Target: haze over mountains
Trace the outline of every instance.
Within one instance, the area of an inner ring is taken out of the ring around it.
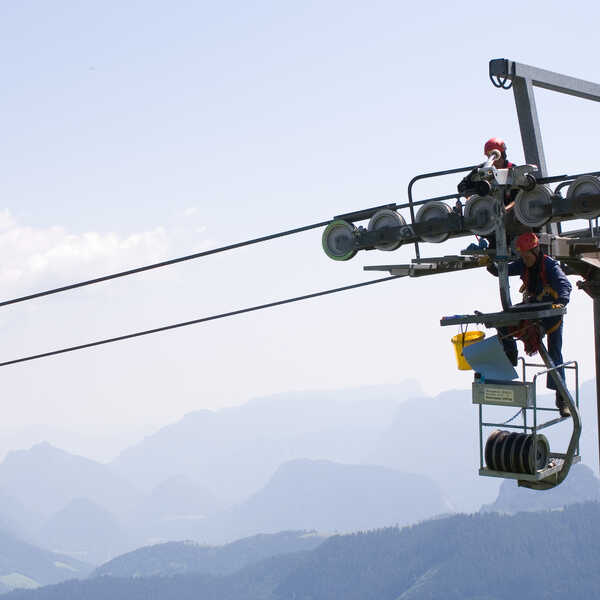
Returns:
[[[266,540],[262,536],[220,548],[204,548],[182,544],[170,544],[141,550],[119,558],[96,572],[95,576],[83,581],[72,581],[31,591],[14,591],[8,600],[148,600],[191,600],[199,598],[214,600],[375,600],[430,600],[440,598],[452,600],[539,600],[586,600],[596,597],[600,581],[600,503],[571,505],[562,511],[529,512],[511,516],[492,514],[458,515],[432,520],[403,529],[389,528],[340,536],[332,536],[321,542],[304,538],[302,534],[285,534]],[[254,557],[249,558],[246,552],[252,548]],[[273,554],[274,546],[279,546],[280,552]]]
[[[67,556],[50,552],[24,542],[11,534],[0,530],[0,592],[4,592],[14,588],[26,588],[55,583],[76,577],[80,578],[88,575],[92,569],[91,565]]]
[[[398,386],[374,386],[348,390],[296,392],[255,399],[241,406],[212,411],[204,410],[188,414],[177,423],[163,428],[140,443],[123,451],[111,464],[115,471],[142,489],[149,490],[173,475],[183,475],[207,487],[219,498],[227,502],[235,502],[258,490],[284,461],[300,458],[324,459],[353,464],[362,462],[366,449],[370,448],[391,421],[400,404],[409,398],[423,395],[415,381],[408,381]]]
[[[111,463],[102,464],[43,443],[26,450],[11,451],[0,465],[0,527],[27,542],[95,564],[139,547],[163,541],[190,539],[218,545],[247,536],[290,530],[317,530],[326,534],[410,524],[455,511],[491,510],[510,513],[531,508],[557,508],[582,499],[598,499],[598,481],[586,466],[575,467],[567,482],[542,499],[532,491],[516,487],[516,483],[477,476],[478,461],[477,416],[468,391],[450,391],[433,398],[424,398],[414,381],[397,386],[383,386],[331,392],[290,393],[254,400],[240,407],[188,414],[178,422],[161,429],[125,451]],[[596,468],[595,404],[588,400],[595,392],[593,381],[583,385],[581,399],[584,429],[581,446],[584,461]],[[568,434],[568,421],[552,443],[560,446]]]

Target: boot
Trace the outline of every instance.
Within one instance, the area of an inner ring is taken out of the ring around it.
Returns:
[[[569,417],[571,416],[570,409],[569,411],[568,403],[563,399],[558,391],[556,393],[556,399],[555,403],[557,408],[559,409],[559,413],[562,418]]]

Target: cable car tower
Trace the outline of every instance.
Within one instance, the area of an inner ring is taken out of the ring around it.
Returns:
[[[566,312],[565,306],[548,303],[512,305],[508,279],[508,263],[519,258],[509,242],[523,231],[538,231],[543,252],[560,262],[565,273],[583,277],[576,285],[593,299],[596,370],[597,405],[600,418],[600,260],[600,172],[548,176],[533,89],[537,87],[600,102],[600,85],[504,59],[496,59],[489,62],[489,78],[498,89],[513,89],[526,164],[498,170],[492,163],[501,155],[493,153],[485,164],[416,175],[408,185],[408,203],[386,205],[336,216],[323,232],[322,240],[324,252],[334,260],[349,260],[360,250],[395,250],[403,245],[414,245],[415,258],[408,264],[363,267],[367,270],[387,271],[394,276],[417,277],[479,268],[489,258],[497,268],[502,311],[442,317],[441,326],[481,324],[494,329],[517,328],[524,323],[537,328],[543,319],[562,317]],[[494,379],[476,372],[472,388],[473,402],[479,409],[480,475],[516,479],[521,486],[542,490],[552,488],[564,481],[572,464],[579,462],[579,441],[581,430],[578,385],[578,366],[575,360],[556,366],[543,342],[539,342],[539,354],[543,364],[528,363],[522,357],[522,378],[515,382],[514,377]],[[544,415],[557,410],[538,405],[535,384],[542,373],[553,380],[559,396],[570,409],[572,430],[568,445],[564,452],[551,452],[548,441],[540,431],[564,421],[569,417],[557,417],[544,421]],[[457,193],[417,201],[413,200],[413,187],[418,181],[473,170],[478,190],[467,198]],[[495,237],[495,249],[463,250],[460,255],[421,258],[419,243],[441,243],[449,239],[473,234]],[[501,423],[485,422],[482,411],[492,406],[518,409],[517,415]],[[588,220],[586,229],[563,232],[561,223],[575,219]],[[504,203],[505,193],[516,193],[515,203],[509,219]],[[575,376],[571,391],[558,371],[565,369]],[[484,445],[484,429],[501,426],[507,428],[493,431]],[[527,381],[527,370],[538,369],[531,380]],[[511,424],[520,415],[523,424]],[[366,227],[354,224],[369,219]],[[399,210],[409,215],[409,223]]]

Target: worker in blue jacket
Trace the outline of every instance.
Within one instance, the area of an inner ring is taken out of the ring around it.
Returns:
[[[524,303],[532,303],[551,302],[556,305],[566,305],[569,301],[572,287],[565,274],[556,260],[540,252],[538,236],[534,233],[528,232],[520,235],[516,241],[516,247],[520,256],[518,260],[509,263],[508,268],[509,276],[519,275],[523,282],[521,289]],[[548,352],[555,365],[560,365],[564,362],[562,355],[563,316],[542,319],[542,323],[547,339]],[[516,364],[517,351],[515,339],[511,337],[504,340],[505,351],[511,360]],[[556,396],[556,405],[562,417],[571,416],[566,402],[557,391]],[[547,381],[547,387],[556,391],[556,385],[549,375]],[[497,275],[497,268],[493,265],[489,265],[488,269],[492,274]],[[564,368],[559,368],[558,372],[564,381]]]

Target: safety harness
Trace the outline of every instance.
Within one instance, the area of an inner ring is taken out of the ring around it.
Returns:
[[[541,279],[543,288],[541,292],[534,297],[537,302],[541,302],[546,295],[550,296],[556,301],[559,297],[558,292],[551,287],[547,278],[546,265],[546,261],[547,255],[542,255],[539,271],[539,275]],[[530,269],[525,268],[521,277],[523,283],[519,291],[522,293],[528,292],[530,279]],[[546,331],[547,336],[559,328],[562,322],[562,316],[560,316],[557,323]]]

